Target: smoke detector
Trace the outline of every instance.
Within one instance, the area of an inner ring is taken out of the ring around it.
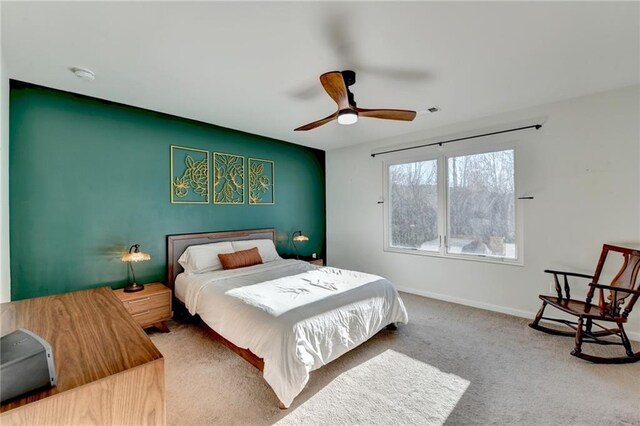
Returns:
[[[90,81],[88,82],[95,80],[95,73],[92,71],[88,69],[76,67],[72,67],[70,70],[74,73],[75,76],[85,81]]]

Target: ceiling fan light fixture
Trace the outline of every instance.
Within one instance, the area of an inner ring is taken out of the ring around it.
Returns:
[[[356,111],[349,109],[345,109],[340,111],[339,111],[337,120],[339,124],[344,125],[350,125],[356,123],[358,120],[358,114]]]

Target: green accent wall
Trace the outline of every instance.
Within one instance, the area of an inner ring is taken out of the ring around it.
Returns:
[[[324,152],[281,141],[162,114],[24,83],[12,81],[10,97],[10,215],[11,293],[14,300],[108,285],[115,288],[125,286],[129,279],[127,265],[119,259],[131,244],[138,243],[152,260],[134,265],[138,282],[166,281],[166,236],[170,234],[276,227],[278,234],[277,250],[285,254],[293,251],[289,235],[300,228],[310,237],[310,241],[298,245],[302,254],[323,253],[325,238],[325,199]],[[170,203],[170,144],[275,160],[276,205],[187,205]]]

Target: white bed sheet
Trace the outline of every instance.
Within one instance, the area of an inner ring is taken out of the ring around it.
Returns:
[[[198,314],[208,326],[239,347],[248,349],[264,360],[264,378],[287,408],[306,385],[310,372],[335,359],[368,339],[390,323],[408,323],[408,314],[394,286],[385,279],[374,275],[328,267],[320,268],[298,260],[277,260],[268,263],[235,270],[218,271],[188,276],[181,274],[175,278],[175,296],[182,300],[191,314]]]

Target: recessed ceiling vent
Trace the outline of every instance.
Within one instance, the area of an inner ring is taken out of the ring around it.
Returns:
[[[428,108],[422,109],[417,112],[418,115],[426,115],[438,112],[442,110],[439,106],[434,106]]]

